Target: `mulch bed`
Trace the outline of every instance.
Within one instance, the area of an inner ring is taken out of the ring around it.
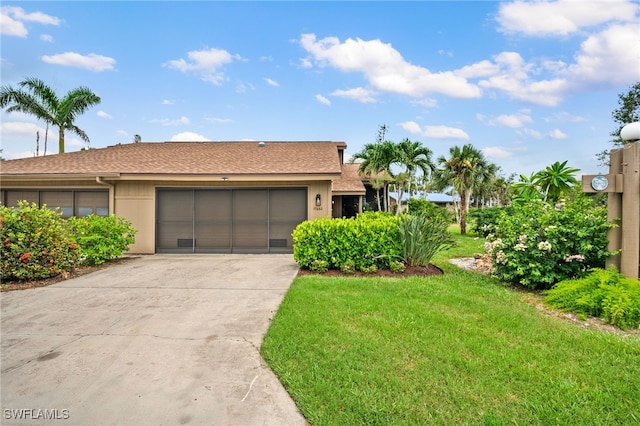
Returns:
[[[405,270],[401,273],[396,273],[389,270],[379,270],[374,273],[367,273],[360,271],[356,271],[350,275],[338,270],[331,269],[324,273],[320,273],[306,269],[300,268],[298,272],[298,276],[313,275],[317,275],[333,277],[396,277],[423,276],[443,275],[443,270],[432,264],[425,266],[407,266]]]

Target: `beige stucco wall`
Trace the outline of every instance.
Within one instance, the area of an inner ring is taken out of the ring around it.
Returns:
[[[104,184],[97,183],[95,178],[73,180],[30,180],[8,179],[2,181],[2,189],[102,189],[109,188],[110,213],[123,217],[131,221],[133,227],[137,230],[135,243],[130,247],[129,252],[133,254],[155,254],[156,188],[192,188],[196,187],[207,188],[229,188],[252,187],[268,188],[279,187],[306,187],[308,191],[308,203],[307,207],[308,219],[312,220],[321,217],[331,217],[331,180],[307,181],[302,180],[246,181],[223,182],[217,181],[194,181],[122,180],[105,178],[101,180]],[[321,205],[317,207],[315,203],[317,193],[321,195]]]

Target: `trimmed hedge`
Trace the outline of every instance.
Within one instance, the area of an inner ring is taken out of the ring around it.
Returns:
[[[319,262],[326,262],[326,266],[330,269],[348,269],[353,268],[363,271],[371,271],[373,266],[379,269],[389,269],[392,262],[402,258],[402,252],[397,218],[389,213],[379,212],[366,212],[354,218],[331,219],[325,218],[303,222],[295,228],[292,235],[293,239],[294,259],[300,266],[313,270]]]

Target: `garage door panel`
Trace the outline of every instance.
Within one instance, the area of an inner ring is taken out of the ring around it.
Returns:
[[[200,252],[220,252],[229,253],[231,250],[231,223],[229,222],[219,224],[211,223],[199,223],[196,227],[196,231],[197,239],[195,249]]]
[[[233,200],[233,249],[263,251],[268,249],[268,207],[269,201],[268,194],[268,190],[238,190],[234,191]]]
[[[193,252],[193,190],[175,190],[158,192],[157,209],[158,207],[157,240],[156,244],[159,251],[170,252]]]
[[[197,190],[195,193],[195,233],[197,240],[195,248],[196,252],[219,252],[230,253],[232,244],[231,237],[232,213],[232,190]]]

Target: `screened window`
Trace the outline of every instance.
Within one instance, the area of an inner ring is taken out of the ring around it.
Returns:
[[[105,190],[99,190],[95,191],[89,190],[15,190],[9,189],[2,191],[2,202],[7,206],[17,206],[19,201],[25,200],[31,203],[35,203],[40,207],[45,205],[51,209],[60,208],[63,217],[66,218],[73,216],[86,216],[90,214],[94,214],[100,216],[109,216],[109,192]]]

